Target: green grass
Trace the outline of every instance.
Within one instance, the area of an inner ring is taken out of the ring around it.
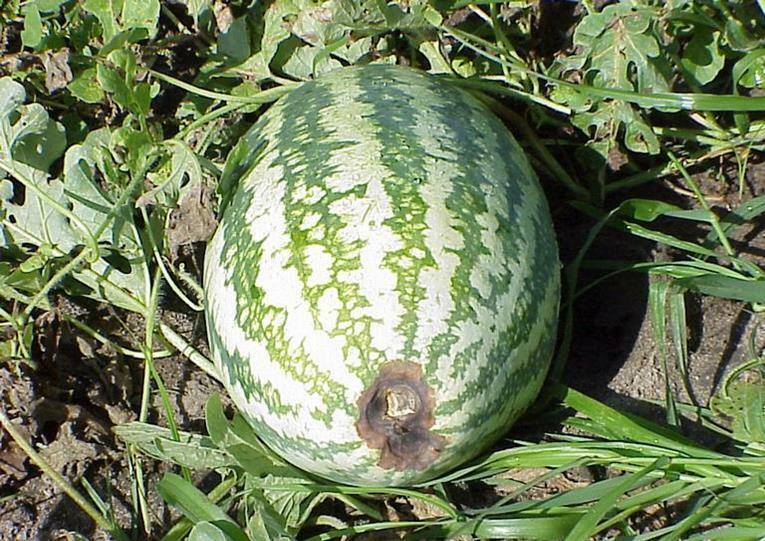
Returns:
[[[765,269],[730,242],[738,229],[763,219],[765,196],[740,200],[728,213],[713,207],[693,174],[724,160],[737,168],[735,192],[743,194],[747,169],[761,162],[765,140],[765,3],[748,1],[622,2],[599,9],[585,1],[572,18],[572,35],[539,39],[542,10],[537,3],[451,2],[385,4],[355,0],[316,8],[309,0],[253,5],[232,1],[227,29],[218,28],[211,0],[167,4],[154,0],[32,0],[5,2],[0,9],[0,30],[5,48],[0,83],[0,355],[6,365],[37,367],[33,351],[35,317],[53,308],[52,294],[94,300],[143,317],[144,333],[129,343],[63,314],[77,331],[122,353],[125,363],[140,362],[144,372],[138,421],[115,429],[125,442],[132,483],[133,526],[119,528],[107,499],[84,480],[76,488],[52,469],[0,409],[0,423],[38,467],[114,538],[181,540],[330,539],[368,532],[404,529],[411,538],[486,538],[585,539],[598,535],[625,539],[753,539],[765,536],[765,360],[752,344],[748,362],[730,371],[709,403],[686,402],[671,389],[689,387],[686,292],[740,301],[759,318],[765,304]],[[226,418],[217,396],[206,407],[207,435],[188,434],[173,418],[169,395],[153,361],[177,351],[214,378],[213,365],[159,315],[169,302],[200,312],[199,276],[176,262],[170,218],[185,196],[202,187],[216,191],[217,205],[232,187],[218,184],[226,154],[261,110],[303,81],[344,65],[371,61],[408,62],[473,91],[501,116],[521,140],[554,199],[572,207],[594,225],[565,268],[561,340],[544,396],[546,434],[531,441],[517,441],[425,486],[399,489],[336,486],[291,467],[264,447],[241,417]],[[649,275],[648,308],[665,378],[664,427],[616,410],[567,387],[562,379],[576,329],[577,300],[624,271]],[[604,228],[614,228],[672,250],[671,261],[594,260],[587,252]],[[380,511],[382,498],[417,500],[431,511],[432,519],[390,522]],[[634,195],[634,188],[670,179],[690,195],[687,207]],[[174,525],[156,523],[148,506],[148,491],[155,491],[185,517]],[[179,475],[168,474],[157,487],[146,485],[144,472],[147,455],[177,464]],[[693,419],[720,438],[714,449],[683,436],[683,419]],[[557,490],[539,488],[582,468],[601,473],[593,481]],[[206,495],[192,484],[192,470],[218,469],[220,484]],[[470,502],[460,489],[468,486],[502,495],[492,504]],[[167,428],[145,424],[155,392],[168,420]],[[685,222],[702,226],[706,238],[681,238],[669,232]],[[665,514],[655,529],[638,524],[658,508]],[[596,281],[583,284],[578,275],[583,268],[603,271]],[[545,39],[558,53],[544,52]],[[65,51],[63,64],[50,58]]]

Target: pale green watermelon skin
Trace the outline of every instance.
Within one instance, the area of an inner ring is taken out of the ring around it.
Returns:
[[[522,151],[500,121],[470,94],[432,76],[398,66],[373,65],[343,69],[306,83],[275,103],[252,127],[226,165],[227,176],[242,176],[207,250],[205,266],[206,317],[211,352],[229,394],[265,442],[289,462],[317,475],[354,486],[409,485],[424,482],[471,458],[497,440],[535,399],[548,369],[555,339],[560,290],[557,246],[545,197]],[[357,433],[358,399],[385,362],[397,360],[418,363],[435,397],[433,432],[447,439],[439,458],[427,468],[398,470],[379,468],[380,450],[369,448]]]

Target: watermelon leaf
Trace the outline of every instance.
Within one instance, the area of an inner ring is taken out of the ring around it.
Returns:
[[[76,272],[73,276],[93,290],[88,296],[109,302],[135,312],[143,312],[145,304],[143,295],[148,295],[149,271],[140,235],[132,215],[132,198],[122,198],[122,205],[112,195],[104,192],[95,181],[98,176],[109,178],[111,187],[120,185],[112,165],[113,132],[104,128],[90,133],[82,144],[74,145],[67,151],[64,162],[64,193],[71,202],[72,209],[80,219],[80,223],[90,235],[101,231],[97,240],[127,261],[127,268],[116,265],[114,261],[103,257],[93,263],[89,269]]]
[[[187,432],[179,432],[178,439],[174,438],[172,432],[167,428],[140,422],[131,422],[114,427],[115,434],[126,443],[134,444],[143,452],[153,457],[193,469],[206,469],[235,466],[235,460],[222,449],[218,448],[210,438]]]
[[[77,246],[85,245],[89,251],[87,265],[72,269],[72,276],[88,289],[81,294],[137,312],[143,312],[145,306],[140,295],[147,290],[148,272],[139,235],[127,203],[129,192],[123,188],[119,198],[123,201],[119,205],[99,188],[95,180],[96,174],[109,179],[112,186],[119,185],[113,168],[109,167],[110,131],[103,129],[90,133],[82,144],[70,146],[65,155],[62,178],[48,178],[47,169],[59,157],[65,143],[61,128],[51,121],[40,107],[22,105],[25,97],[23,88],[7,77],[0,80],[0,166],[0,175],[8,175],[20,183],[21,189],[2,179],[3,208],[1,240],[5,246],[15,246],[19,253],[46,255],[49,262],[67,257]],[[46,263],[40,259],[33,267],[40,268]],[[26,265],[27,272],[31,269],[29,261]]]
[[[560,61],[558,66],[564,71],[581,70],[589,84],[599,88],[635,91],[643,93],[663,92],[669,90],[668,78],[662,63],[654,13],[650,7],[644,6],[637,7],[626,3],[618,3],[607,6],[600,11],[591,11],[578,24],[574,33],[574,44],[578,46],[579,54],[572,55]],[[571,121],[592,137],[590,147],[602,156],[605,162],[610,152],[616,148],[619,131],[623,131],[625,147],[635,152],[655,154],[659,152],[659,142],[645,116],[634,105],[618,100],[598,100],[584,104],[576,93],[563,91],[555,94],[556,98],[576,108]]]
[[[760,47],[748,53],[743,57],[737,61],[732,70],[732,75],[733,83],[750,88],[761,88],[765,87],[765,47]]]
[[[712,399],[710,405],[718,415],[722,415],[730,419],[734,436],[739,440],[745,442],[755,442],[765,443],[765,385],[761,377],[752,372],[750,380],[740,376],[726,382]]]
[[[725,58],[720,49],[720,32],[705,26],[699,26],[694,32],[690,41],[686,46],[680,63],[690,81],[697,85],[705,85],[714,80],[723,67]]]
[[[437,10],[421,0],[405,4],[350,0],[317,3],[311,0],[278,0],[269,4],[257,18],[251,13],[236,19],[227,32],[219,37],[217,48],[231,66],[222,72],[232,71],[238,74],[245,74],[258,82],[285,75],[297,80],[307,80],[342,66],[341,62],[354,63],[367,56],[378,55],[385,47],[379,47],[383,35],[394,30],[415,30],[428,28],[430,21],[440,20],[441,16]],[[262,27],[259,43],[250,46],[251,27]]]
[[[144,37],[152,37],[156,34],[160,8],[159,0],[86,0],[82,5],[83,9],[95,15],[101,25],[103,39],[106,44],[121,32],[142,29],[146,32]]]

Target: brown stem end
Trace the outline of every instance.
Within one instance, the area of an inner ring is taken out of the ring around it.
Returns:
[[[363,392],[358,400],[359,418],[356,424],[358,433],[370,448],[382,450],[378,464],[381,468],[402,471],[409,469],[421,470],[433,463],[440,455],[446,443],[445,438],[430,431],[435,422],[434,414],[435,400],[433,390],[424,382],[421,365],[405,361],[394,361],[383,364],[375,381]]]

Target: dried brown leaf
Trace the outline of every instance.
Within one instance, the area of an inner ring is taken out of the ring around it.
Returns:
[[[46,72],[46,77],[45,82],[47,90],[51,93],[66,87],[68,83],[72,81],[73,75],[68,63],[69,53],[69,49],[62,49],[58,51],[46,51],[41,55],[41,59]]]

